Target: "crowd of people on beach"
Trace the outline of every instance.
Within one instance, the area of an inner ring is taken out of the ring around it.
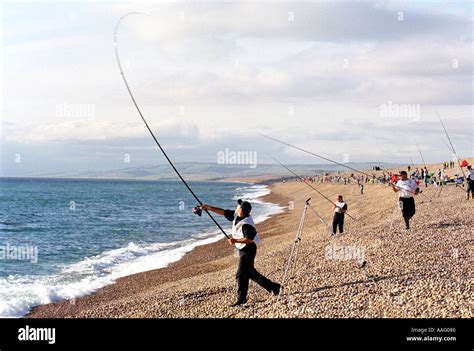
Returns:
[[[414,195],[418,195],[422,192],[419,187],[422,183],[425,187],[432,186],[436,187],[441,192],[442,187],[450,183],[464,187],[464,180],[467,180],[467,201],[471,195],[474,200],[474,172],[470,164],[460,165],[462,170],[462,166],[467,167],[466,173],[454,174],[454,177],[450,177],[445,171],[449,169],[455,168],[455,161],[442,162],[442,170],[440,167],[437,172],[430,172],[426,166],[413,169],[411,165],[407,165],[407,171],[403,170],[397,173],[382,170],[380,167],[373,167],[373,170],[383,172],[378,174],[374,173],[370,176],[368,174],[356,175],[352,174],[348,175],[341,175],[340,171],[333,174],[327,173],[320,175],[281,178],[280,182],[294,182],[317,183],[323,184],[328,183],[337,183],[346,185],[357,184],[360,190],[360,194],[364,195],[364,184],[389,184],[392,188],[394,192],[399,193],[399,206],[406,225],[406,229],[410,229],[410,220],[415,213],[415,208]],[[342,201],[342,195],[338,195],[338,199],[334,204],[333,208],[335,212],[333,220],[333,235],[336,235],[336,228],[339,227],[339,232],[343,233],[344,214],[347,209],[347,204]]]
[[[443,162],[443,170],[451,169],[455,168],[455,161],[446,161],[448,162]]]
[[[337,183],[346,185],[355,184],[359,186],[361,195],[364,195],[364,184],[389,184],[393,191],[398,194],[398,205],[407,230],[410,230],[410,221],[416,211],[414,197],[423,193],[419,186],[423,183],[425,187],[432,185],[441,190],[443,185],[454,180],[456,185],[460,184],[464,185],[464,180],[467,179],[467,200],[470,194],[474,200],[474,172],[466,160],[467,172],[456,176],[452,179],[444,172],[449,168],[454,168],[455,163],[452,161],[443,163],[442,170],[440,167],[437,172],[430,172],[426,167],[412,169],[410,165],[397,173],[386,171],[378,167],[372,175],[362,172],[358,174],[325,173],[321,175],[286,177],[282,177],[276,181],[285,182],[318,183]],[[272,281],[258,272],[254,266],[256,254],[256,244],[260,241],[255,224],[251,215],[252,206],[249,202],[239,200],[236,210],[224,209],[206,204],[202,204],[197,207],[199,216],[202,211],[210,211],[223,216],[232,223],[232,236],[228,238],[228,243],[236,247],[239,258],[238,268],[236,273],[237,289],[237,300],[229,306],[238,306],[246,303],[250,279],[272,294],[278,296],[282,287],[279,283]],[[326,223],[334,237],[338,230],[340,235],[344,233],[344,221],[348,206],[341,193],[333,203],[332,210],[333,214],[332,229]],[[330,201],[326,196],[320,193]]]
[[[356,184],[363,190],[363,184],[390,184],[400,174],[389,171],[380,173],[382,174],[372,174],[372,176],[364,175],[356,175],[352,174],[348,175],[341,175],[339,171],[334,174],[326,173],[322,175],[318,175],[298,177],[294,176],[282,177],[278,180],[283,183],[290,182],[305,182],[309,183],[322,184],[332,183],[348,185]],[[445,185],[448,183],[462,184],[464,179],[464,175],[455,174],[453,178],[444,171],[450,167],[450,163],[447,162],[443,164],[443,169],[439,168],[437,172],[430,172],[426,166],[419,168],[417,167],[413,170],[411,166],[407,166],[407,171],[409,178],[415,179],[418,183],[422,183],[426,188],[430,185],[439,186]]]

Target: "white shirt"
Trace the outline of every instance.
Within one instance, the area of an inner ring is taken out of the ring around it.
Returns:
[[[336,203],[335,201],[335,205],[336,207],[334,208],[334,212],[341,213],[342,213],[342,209],[346,204],[345,202],[341,202],[337,201]]]
[[[243,225],[246,224],[250,225],[256,229],[256,227],[252,217],[248,216],[236,223],[237,219],[236,215],[235,218],[233,222],[232,231],[232,237],[235,239],[241,239],[245,237],[243,233]],[[243,243],[236,243],[234,244],[236,248],[241,249],[243,248],[247,245]],[[258,231],[253,241],[257,244],[260,242],[260,237],[258,233]]]
[[[472,170],[468,170],[466,174],[467,179],[471,179],[469,180],[474,181],[474,170],[470,169]]]
[[[418,185],[414,179],[410,178],[409,178],[405,180],[398,180],[396,184],[396,187],[399,191],[399,197],[407,198],[412,197],[413,197],[414,193],[418,187]]]

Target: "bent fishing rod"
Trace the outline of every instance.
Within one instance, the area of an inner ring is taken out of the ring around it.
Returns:
[[[127,16],[132,15],[147,15],[139,12],[131,12],[122,16],[117,22],[115,27],[114,38],[114,47],[116,59],[121,76],[125,86],[132,101],[137,111],[156,144],[172,168],[189,191],[199,204],[202,208],[203,204],[201,201],[191,188],[175,166],[165,151],[149,126],[141,111],[128,83],[128,82],[124,73],[122,67],[118,50],[118,33],[119,27],[121,23]],[[227,239],[229,239],[229,237],[221,226],[216,220],[209,212],[207,209],[204,209],[214,223],[220,230]]]
[[[354,171],[360,173],[369,177],[373,177],[375,175],[371,175],[365,172],[359,170],[347,165],[333,160],[317,154],[297,146],[288,143],[274,138],[261,133],[258,134],[260,135],[276,142],[312,155],[325,160],[332,163],[336,164]],[[400,187],[393,183],[394,182],[389,181],[388,183],[398,189],[407,191],[408,192],[413,194],[417,194],[416,192],[406,189]],[[427,196],[420,191],[418,194],[420,194],[427,198],[429,202],[433,201]]]
[[[280,165],[283,167],[309,187],[320,195],[329,202],[334,205],[334,202],[332,201],[325,195],[317,189],[310,184],[305,181],[304,178],[299,175],[270,154],[266,154]],[[346,210],[345,214],[355,221],[358,221],[353,217],[352,217]]]

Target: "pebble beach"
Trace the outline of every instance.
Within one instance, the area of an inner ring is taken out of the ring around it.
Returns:
[[[473,212],[474,199],[467,201],[461,188],[449,184],[440,192],[434,187],[422,188],[424,196],[416,196],[417,211],[410,230],[406,230],[397,204],[397,197],[387,185],[373,184],[367,186],[361,195],[357,185],[329,184],[315,184],[318,190],[334,199],[342,193],[349,206],[348,213],[356,219],[345,218],[345,233],[331,236],[325,223],[332,224],[331,204],[300,182],[275,183],[270,186],[271,193],[262,199],[285,207],[284,213],[276,215],[257,225],[262,241],[259,245],[255,265],[258,271],[274,281],[282,282],[306,199],[311,198],[310,203],[320,216],[308,208],[304,226],[279,298],[271,295],[254,283],[250,283],[248,303],[237,307],[228,306],[235,300],[235,273],[238,260],[231,245],[225,240],[195,248],[180,260],[164,268],[126,276],[88,296],[35,307],[26,317],[33,318],[327,318],[472,318],[473,295],[471,291],[472,277]],[[361,268],[362,260],[367,263]]]

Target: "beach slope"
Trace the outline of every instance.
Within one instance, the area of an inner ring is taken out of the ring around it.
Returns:
[[[357,221],[346,217],[345,233],[331,238],[327,228],[312,211],[308,211],[298,251],[279,301],[255,284],[251,283],[248,303],[242,307],[227,307],[235,298],[235,273],[237,261],[231,246],[224,240],[196,248],[179,261],[165,268],[137,274],[118,279],[116,283],[98,290],[95,294],[76,299],[35,307],[26,317],[78,318],[95,317],[159,318],[164,317],[434,317],[471,317],[472,295],[470,291],[470,274],[473,231],[472,208],[474,200],[467,201],[461,187],[447,186],[439,194],[435,188],[423,189],[426,196],[417,196],[417,212],[412,221],[412,229],[406,230],[397,206],[397,197],[387,185],[367,185],[363,196],[356,185],[318,184],[317,188],[331,198],[342,193],[349,206],[349,212]],[[256,268],[272,280],[281,281],[306,198],[329,225],[332,219],[331,204],[303,184],[295,182],[272,184],[272,193],[264,199],[288,207],[284,213],[273,217],[258,225],[263,241],[258,248]],[[358,260],[362,258],[367,262],[366,269],[360,269]]]

